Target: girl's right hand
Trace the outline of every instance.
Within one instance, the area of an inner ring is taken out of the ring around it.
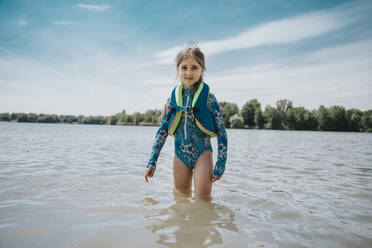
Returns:
[[[148,182],[148,177],[153,177],[155,170],[152,168],[148,168],[146,171],[145,178],[146,182]]]

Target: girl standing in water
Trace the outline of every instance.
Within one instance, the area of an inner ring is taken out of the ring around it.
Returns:
[[[224,172],[227,155],[227,137],[223,119],[218,102],[215,96],[210,92],[209,87],[203,80],[203,75],[206,69],[204,54],[196,47],[188,47],[178,53],[175,59],[177,74],[180,78],[180,82],[173,90],[165,106],[165,111],[162,117],[159,129],[156,134],[152,152],[147,166],[145,178],[148,183],[148,177],[153,177],[156,167],[156,163],[161,150],[167,138],[168,134],[175,137],[175,153],[173,167],[174,186],[179,192],[187,194],[191,193],[192,179],[194,174],[194,190],[197,197],[207,198],[210,197],[213,182],[220,179]],[[218,141],[218,154],[217,161],[213,169],[212,149],[210,138],[217,137]]]

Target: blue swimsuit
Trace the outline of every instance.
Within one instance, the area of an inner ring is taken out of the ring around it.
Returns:
[[[187,120],[185,126],[185,113],[183,113],[181,120],[175,132],[175,154],[185,165],[191,169],[193,169],[199,157],[206,151],[212,151],[212,148],[209,136],[201,131],[190,114],[187,115]],[[213,115],[217,129],[218,149],[218,155],[216,164],[214,170],[214,174],[220,176],[224,173],[227,156],[227,136],[222,115],[217,100],[214,95],[210,92],[208,102],[208,108]],[[156,163],[162,148],[168,135],[167,117],[170,111],[169,104],[167,104],[166,110],[161,120],[160,126],[156,134],[149,162],[146,168],[156,168]],[[191,89],[187,88],[183,90],[183,100],[184,106],[192,106],[193,93]],[[169,103],[169,98],[167,102]]]

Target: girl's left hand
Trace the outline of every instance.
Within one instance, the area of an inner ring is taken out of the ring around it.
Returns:
[[[214,182],[220,179],[222,176],[213,175],[212,180],[212,182]]]

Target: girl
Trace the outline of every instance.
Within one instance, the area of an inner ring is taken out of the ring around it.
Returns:
[[[165,142],[168,135],[175,136],[175,153],[173,167],[174,187],[179,191],[186,194],[191,193],[192,177],[194,174],[194,190],[197,197],[210,197],[213,182],[220,179],[224,172],[227,155],[227,137],[220,108],[215,96],[209,91],[209,87],[203,80],[203,75],[206,69],[204,55],[197,47],[188,47],[178,53],[175,60],[177,74],[180,78],[181,83],[173,89],[171,96],[168,98],[158,131],[157,132],[145,176],[146,181],[148,182],[148,177],[153,177],[156,167],[156,163],[160,152]],[[218,139],[218,158],[213,171],[212,149],[210,138],[217,135]]]

